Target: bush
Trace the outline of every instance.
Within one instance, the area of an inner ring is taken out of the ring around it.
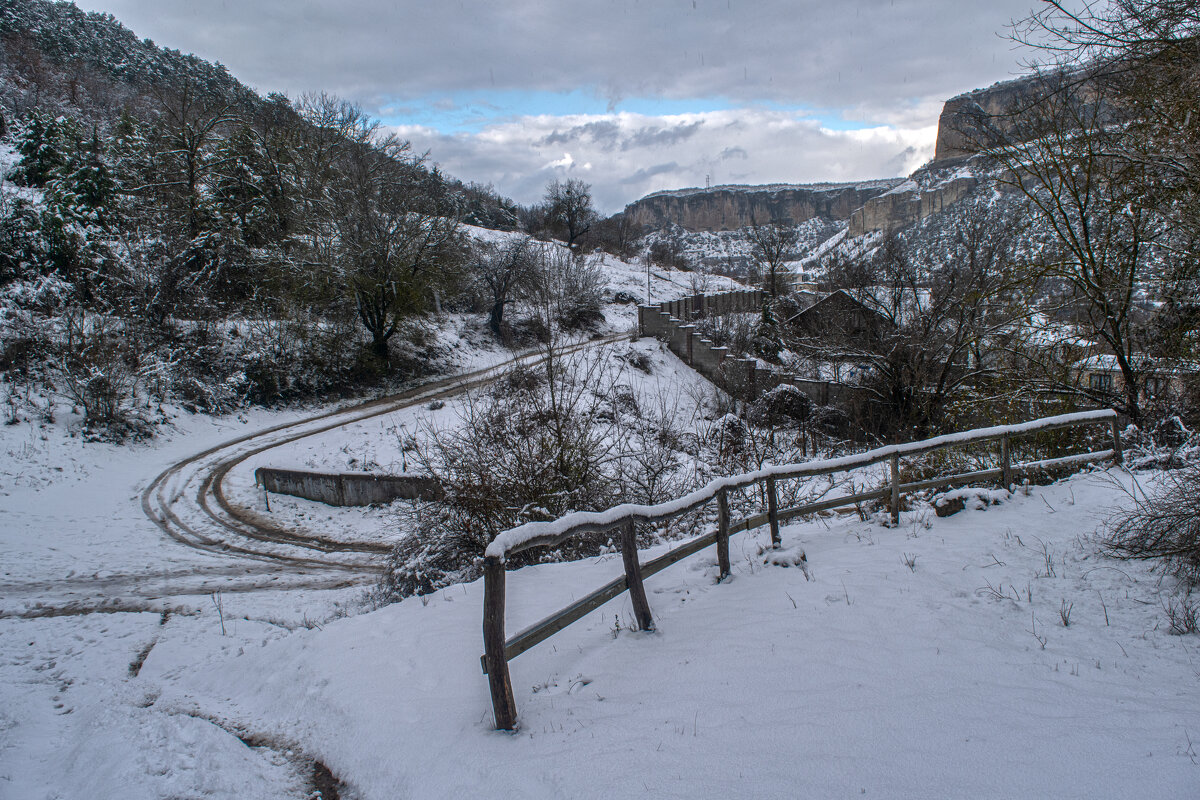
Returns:
[[[401,510],[403,527],[414,532],[397,545],[373,602],[385,602],[478,577],[483,551],[499,532],[529,521],[554,519],[576,510],[601,510],[623,502],[657,503],[684,494],[699,485],[691,442],[681,427],[679,406],[665,394],[641,396],[620,381],[622,359],[605,348],[564,357],[552,351],[539,366],[513,368],[487,388],[467,396],[451,429],[423,429],[417,457],[423,471],[436,477],[446,493],[443,500],[414,504]],[[510,556],[511,564],[575,559],[598,553],[609,543],[610,533],[568,539],[551,550],[540,548]]]
[[[82,312],[72,312],[63,316],[64,335],[55,367],[59,380],[59,388],[84,412],[84,425],[90,437],[119,441],[129,436],[141,438],[152,434],[152,426],[133,405],[134,395],[141,378],[142,357],[137,347],[131,345],[132,336],[121,321],[101,316],[89,317]]]
[[[495,536],[502,531],[528,521],[553,519],[574,510],[599,510],[615,503],[619,496],[612,457],[620,438],[610,435],[615,418],[611,395],[601,389],[605,353],[564,357],[550,351],[541,366],[514,368],[486,390],[467,395],[454,427],[445,429],[426,428],[417,453],[423,470],[436,477],[446,492],[444,499],[418,511],[414,535],[397,547],[382,589],[393,596],[426,592],[452,582],[477,578],[476,560]],[[602,541],[580,540],[564,543],[560,557],[573,559],[597,551]],[[538,552],[522,554],[512,561],[538,560]]]
[[[1103,547],[1108,554],[1121,559],[1158,560],[1166,571],[1195,586],[1200,580],[1200,463],[1192,462],[1177,470],[1164,473],[1161,482],[1152,493],[1147,494],[1130,509],[1116,512],[1106,521]]]

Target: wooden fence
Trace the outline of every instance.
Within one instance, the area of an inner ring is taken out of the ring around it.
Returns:
[[[1020,424],[979,429],[904,444],[887,446],[845,457],[766,468],[753,472],[718,479],[682,498],[656,505],[625,504],[600,512],[577,512],[553,521],[527,523],[501,533],[486,549],[484,564],[483,655],[480,660],[489,680],[496,729],[513,730],[517,715],[507,662],[628,590],[639,630],[651,630],[654,624],[643,584],[645,578],[715,543],[721,581],[730,573],[729,538],[732,534],[769,524],[773,546],[780,545],[780,524],[795,517],[887,498],[893,522],[898,521],[902,493],[980,481],[998,480],[1005,487],[1018,475],[1061,466],[1113,459],[1119,464],[1123,458],[1117,415],[1109,409],[1044,418]],[[553,546],[577,535],[619,529],[625,574],[507,639],[505,633],[506,557],[535,547]],[[886,462],[891,466],[887,487],[779,510],[776,481],[838,473]],[[1026,434],[1105,423],[1111,427],[1112,448],[1014,465],[1010,460],[1010,439]],[[908,483],[900,480],[900,460],[954,446],[991,441],[1000,442],[998,467]],[[645,564],[640,562],[635,540],[635,524],[660,522],[701,508],[716,500],[718,521],[716,530],[694,538]],[[737,521],[730,521],[728,491],[765,484],[768,508],[762,513]]]

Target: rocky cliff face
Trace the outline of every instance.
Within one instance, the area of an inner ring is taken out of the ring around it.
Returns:
[[[797,224],[819,217],[837,221],[846,220],[867,201],[903,183],[901,178],[858,183],[796,185],[726,186],[655,193],[626,206],[625,213],[636,229],[648,230],[661,229],[673,224],[690,231],[729,231],[755,224],[778,222]]]
[[[1006,121],[1022,104],[1030,102],[1037,94],[1039,84],[1032,79],[1022,78],[995,84],[989,88],[975,90],[950,99],[945,103],[939,118],[938,133],[935,148],[934,163],[965,157],[973,152],[971,146],[988,142],[991,138],[981,129],[980,120],[985,120],[998,131],[1011,131],[1014,125]]]
[[[1017,131],[1015,111],[1034,100],[1051,87],[1044,78],[1022,78],[996,84],[952,98],[945,103],[940,116],[934,158],[930,164],[913,174],[909,180],[885,193],[869,199],[850,216],[847,236],[856,237],[874,231],[893,232],[941,211],[970,193],[980,182],[964,162],[979,145],[993,143]]]
[[[654,193],[626,207],[625,213],[637,230],[662,230],[673,224],[693,233],[731,231],[756,223],[781,222],[796,224],[819,218],[833,222],[847,221],[849,237],[857,237],[873,231],[893,232],[919,221],[961,200],[979,185],[975,168],[965,162],[979,144],[989,144],[1020,133],[1016,111],[1059,86],[1063,76],[1021,77],[948,99],[940,115],[934,160],[908,178],[841,184],[725,186]]]
[[[874,231],[893,232],[941,211],[948,206],[960,200],[974,189],[978,183],[977,178],[963,170],[949,176],[936,176],[933,172],[920,173],[889,192],[867,201],[862,208],[856,210],[850,217],[847,235],[853,238]]]

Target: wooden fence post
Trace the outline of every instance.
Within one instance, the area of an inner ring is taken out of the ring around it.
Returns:
[[[718,581],[725,579],[731,571],[729,552],[729,525],[730,521],[727,494],[727,490],[722,489],[717,493],[718,507],[718,527],[716,543],[720,575]]]
[[[774,478],[768,478],[766,482],[767,486],[768,512],[768,518],[770,526],[770,533],[773,548],[779,548],[781,544],[778,515],[778,505],[776,481]]]
[[[1121,439],[1119,421],[1115,416],[1111,421],[1111,429],[1113,444],[1113,450],[1114,460],[1116,464],[1123,464],[1123,449]]]
[[[644,587],[635,536],[635,523],[631,520],[622,527],[621,544],[627,586],[636,619],[640,630],[646,631],[653,630],[653,622]]]
[[[1011,467],[1010,444],[1009,436],[1001,437],[1001,454],[1000,458],[1001,476],[1001,488],[1007,490],[1011,483]]]
[[[505,564],[500,558],[486,557],[484,564],[484,606],[483,629],[485,656],[494,714],[495,728],[499,730],[514,730],[516,722],[516,711],[505,649]]]
[[[899,521],[900,505],[900,482],[899,459],[899,455],[892,455],[890,461],[891,483],[891,489],[890,508],[892,523],[897,525]]]

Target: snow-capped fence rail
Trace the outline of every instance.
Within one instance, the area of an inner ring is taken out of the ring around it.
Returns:
[[[1019,424],[976,429],[903,444],[886,446],[850,456],[778,466],[714,480],[706,486],[678,499],[655,505],[624,504],[599,512],[575,512],[552,521],[527,523],[500,533],[485,550],[482,666],[489,679],[496,729],[513,730],[517,715],[507,662],[628,590],[639,629],[650,630],[654,624],[643,584],[645,578],[715,543],[721,581],[730,573],[729,536],[769,524],[773,546],[780,545],[779,524],[798,516],[888,498],[893,523],[899,520],[901,494],[925,489],[995,479],[1007,487],[1016,475],[1060,466],[1112,459],[1119,463],[1124,459],[1116,413],[1110,409],[1048,417]],[[554,546],[576,535],[619,529],[625,574],[507,639],[505,633],[506,559],[511,555],[536,547]],[[887,487],[838,497],[778,510],[777,480],[819,476],[867,467],[887,461],[891,468]],[[1112,448],[1026,463],[1011,464],[1010,440],[1021,435],[1105,423],[1111,426]],[[999,465],[993,468],[906,483],[900,480],[900,460],[955,446],[988,441],[1000,441]],[[645,564],[639,561],[635,538],[635,524],[661,522],[700,508],[716,500],[719,519],[716,530],[694,538]],[[767,511],[735,522],[729,518],[728,492],[766,483]]]

